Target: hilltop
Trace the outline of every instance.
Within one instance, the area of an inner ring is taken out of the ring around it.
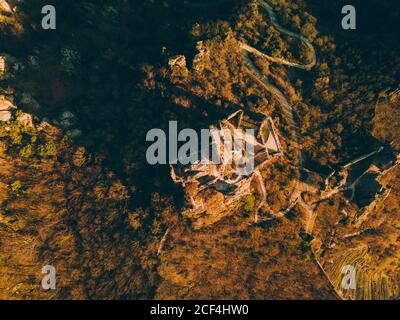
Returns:
[[[398,298],[397,210],[398,144],[398,86],[400,82],[399,46],[393,21],[398,21],[399,13],[390,9],[391,1],[354,2],[360,9],[359,30],[347,33],[340,29],[340,2],[307,0],[233,1],[204,2],[171,0],[134,3],[127,1],[52,1],[57,10],[57,31],[45,31],[40,28],[42,0],[8,2],[12,10],[3,10],[0,15],[0,251],[0,297],[8,299],[96,299],[279,299]],[[251,115],[271,118],[283,153],[258,170],[265,190],[253,182],[248,185],[250,192],[230,205],[221,197],[206,193],[203,200],[211,200],[208,213],[201,217],[208,223],[199,229],[190,215],[181,214],[187,209],[184,186],[174,182],[168,165],[151,166],[146,160],[146,133],[153,128],[167,129],[169,121],[177,121],[179,128],[201,129],[222,121],[239,109]],[[350,262],[362,265],[358,278],[365,288],[349,293],[340,292],[341,267]],[[58,271],[58,290],[45,292],[40,287],[41,267],[53,263]],[[273,213],[283,213],[277,218],[255,221],[255,212],[266,218]],[[350,188],[362,174],[364,178],[352,197]],[[352,168],[345,165],[368,154],[372,155]],[[368,26],[365,21],[376,18],[374,26]]]

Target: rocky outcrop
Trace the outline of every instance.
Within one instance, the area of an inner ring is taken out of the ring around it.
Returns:
[[[183,55],[178,55],[171,57],[168,62],[168,63],[171,68],[171,69],[176,68],[186,68],[186,57]]]
[[[189,73],[187,66],[186,57],[183,55],[177,55],[169,58],[168,65],[170,66],[171,74],[172,76],[183,77],[187,76]]]
[[[14,119],[20,123],[21,123],[27,126],[32,127],[34,126],[33,117],[33,116],[27,113],[22,112],[19,110],[17,108],[9,99],[2,95],[0,97],[0,122],[10,122]]]
[[[17,109],[16,108],[6,97],[1,95],[0,98],[0,121],[4,122],[8,122],[11,121],[12,117],[12,113],[13,109]]]
[[[10,6],[7,1],[3,0],[0,0],[0,13],[4,12],[7,13],[11,13],[12,11],[11,7]]]
[[[222,121],[219,125],[220,129],[215,129],[212,134],[213,138],[213,143],[217,156],[211,159],[199,157],[198,161],[192,164],[172,166],[171,175],[172,179],[183,186],[188,207],[183,214],[192,220],[195,227],[200,227],[214,223],[233,211],[233,207],[240,206],[240,200],[253,193],[251,186],[253,182],[258,184],[257,191],[262,199],[258,207],[254,207],[255,215],[255,222],[258,222],[258,209],[265,204],[266,194],[264,180],[258,170],[260,169],[274,158],[282,155],[282,149],[271,118],[263,119],[264,115],[258,115],[260,120],[254,119],[245,114],[241,109]],[[252,152],[248,150],[231,150],[229,140],[234,138],[234,144],[255,148]],[[247,129],[254,129],[253,135],[244,131]],[[252,157],[252,164],[250,164],[248,156]]]

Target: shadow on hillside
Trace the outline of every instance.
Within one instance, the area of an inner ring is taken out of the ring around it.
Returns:
[[[47,2],[39,0],[18,4],[18,12],[26,31],[20,38],[10,37],[1,42],[0,51],[9,54],[21,67],[18,71],[12,70],[13,77],[6,83],[15,89],[17,106],[57,126],[66,127],[65,132],[82,132],[76,138],[76,142],[85,146],[90,150],[104,155],[106,164],[129,186],[134,186],[140,196],[135,198],[143,202],[150,201],[151,192],[157,191],[181,197],[180,189],[169,180],[169,166],[149,167],[145,159],[147,144],[145,140],[146,134],[152,128],[167,128],[169,120],[177,120],[183,126],[201,126],[202,107],[196,112],[174,105],[162,96],[159,91],[146,89],[143,84],[146,74],[143,70],[145,65],[165,65],[168,58],[161,53],[164,46],[173,54],[182,53],[189,55],[194,53],[195,44],[189,33],[192,25],[199,20],[226,18],[233,4],[225,5],[212,11],[181,6],[163,6],[150,1],[134,2],[105,0],[68,2],[57,0],[51,2],[57,10],[57,30],[45,30],[41,29],[41,8]],[[195,104],[206,107],[206,102],[197,97]]]

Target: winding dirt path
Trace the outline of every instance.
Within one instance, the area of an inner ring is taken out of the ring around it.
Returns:
[[[299,136],[299,128],[294,115],[293,107],[289,100],[280,89],[272,84],[268,79],[254,64],[249,55],[250,54],[256,55],[275,63],[305,70],[310,70],[317,64],[316,51],[310,39],[286,29],[279,24],[275,13],[270,5],[263,0],[256,0],[259,4],[267,13],[271,22],[276,29],[282,33],[297,39],[305,43],[308,48],[312,51],[313,58],[311,62],[307,64],[301,64],[284,59],[270,56],[243,42],[239,41],[239,47],[243,53],[243,57],[247,67],[250,70],[249,74],[277,99],[282,109],[282,113],[286,121],[294,132],[292,139],[292,143],[296,150],[298,162],[298,166],[302,168],[303,160]],[[303,184],[298,181],[289,201],[290,205],[287,209],[274,214],[274,216],[283,216],[289,211],[299,202],[308,214],[307,226],[313,226],[312,222],[315,218],[311,212],[310,206],[304,203],[301,196],[303,192],[308,191]],[[193,7],[205,7],[219,5],[229,0],[221,0],[212,2],[193,2],[185,1],[185,5]],[[263,185],[263,190],[266,188]]]
[[[297,153],[298,162],[298,166],[302,167],[303,161],[302,152],[300,147],[299,128],[295,119],[292,105],[280,89],[270,83],[267,77],[257,68],[249,57],[249,53],[259,56],[275,63],[306,70],[311,70],[316,65],[317,61],[315,48],[310,40],[301,35],[292,32],[284,28],[278,23],[276,15],[270,5],[263,0],[256,0],[260,5],[268,14],[269,18],[276,29],[285,34],[304,42],[312,52],[313,58],[311,62],[307,64],[301,64],[289,61],[282,58],[276,58],[263,53],[245,43],[240,42],[240,47],[243,53],[246,64],[248,68],[255,76],[254,78],[260,82],[266,90],[270,92],[278,101],[281,106],[285,119],[292,129],[294,133],[292,140]],[[311,233],[315,218],[315,206],[311,206],[305,203],[301,196],[304,192],[309,191],[309,187],[303,183],[297,182],[293,192],[289,201],[290,205],[287,209],[278,213],[277,216],[283,216],[297,204],[301,206],[307,214],[306,223],[306,231]]]
[[[305,70],[310,70],[317,64],[317,59],[315,49],[311,41],[307,38],[299,34],[294,33],[284,28],[278,23],[276,15],[274,12],[272,7],[263,0],[257,0],[261,7],[267,11],[269,18],[271,22],[276,29],[282,33],[297,39],[305,43],[309,50],[311,50],[313,58],[311,62],[307,64],[301,64],[294,62],[289,61],[285,59],[270,56],[247,44],[242,42],[240,44],[241,49],[247,52],[255,54],[273,62],[276,63]]]
[[[277,99],[281,106],[282,110],[287,122],[292,128],[295,133],[293,138],[296,150],[297,150],[298,166],[302,167],[303,160],[299,140],[299,129],[294,116],[294,112],[291,104],[281,90],[269,82],[268,78],[256,67],[249,56],[249,53],[265,58],[270,61],[276,63],[305,70],[310,70],[316,65],[317,61],[315,48],[310,40],[303,36],[292,32],[279,25],[277,18],[271,6],[263,0],[256,0],[267,12],[272,24],[280,32],[303,41],[313,53],[313,58],[311,62],[307,64],[300,64],[295,62],[291,62],[285,59],[273,57],[261,52],[257,49],[239,41],[240,48],[243,53],[243,57],[249,70],[249,74]],[[302,196],[303,192],[313,192],[310,186],[297,180],[295,188],[291,196],[289,208],[274,215],[277,217],[284,216],[288,212],[298,203],[306,213],[306,232],[311,234],[313,229],[314,223],[316,216],[316,207],[318,203],[309,205],[303,201]],[[324,269],[312,247],[311,249],[315,262],[328,281],[339,299],[343,299],[342,295],[336,289],[331,279]],[[257,176],[264,191],[266,189],[260,173],[258,172]],[[210,5],[206,3],[198,4],[194,6],[207,6]],[[256,213],[256,223],[258,219],[258,213]],[[227,1],[221,0],[218,4]]]

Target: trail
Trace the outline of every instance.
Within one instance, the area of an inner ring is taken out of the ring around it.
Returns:
[[[272,62],[304,70],[310,70],[317,64],[316,52],[311,40],[301,35],[288,30],[283,27],[279,24],[275,13],[270,5],[263,0],[257,0],[260,6],[265,9],[273,26],[282,33],[297,39],[305,43],[308,48],[312,51],[313,58],[311,62],[307,64],[300,64],[296,62],[292,62],[282,58],[278,58],[270,56],[243,42],[239,41],[239,47],[243,53],[243,57],[250,75],[277,99],[282,109],[282,114],[294,133],[291,142],[297,152],[298,166],[302,168],[303,160],[299,135],[299,128],[295,118],[293,108],[288,99],[280,89],[272,84],[268,79],[254,64],[248,54],[257,55]],[[312,221],[315,217],[310,213],[311,209],[309,205],[305,204],[301,197],[302,193],[308,190],[308,187],[297,181],[293,192],[289,201],[289,207],[283,211],[273,214],[276,218],[283,216],[295,206],[299,201],[308,214],[307,225],[312,226]],[[207,7],[213,5],[220,5],[228,0],[221,0],[214,2],[191,2],[185,1],[185,5],[193,7]],[[260,183],[264,184],[262,179],[257,174],[257,179]],[[261,186],[261,190],[265,190],[265,186]],[[256,212],[256,221],[258,221],[258,216]]]
[[[292,67],[294,67],[306,70],[310,70],[316,65],[317,61],[315,49],[311,41],[307,38],[299,34],[293,32],[284,28],[279,24],[275,13],[270,5],[263,0],[256,0],[267,12],[270,20],[273,25],[276,29],[282,33],[297,39],[305,43],[308,48],[312,51],[313,57],[312,61],[307,64],[300,64],[295,62],[291,62],[285,59],[281,58],[277,58],[267,55],[252,47],[247,45],[248,44],[241,43],[243,49],[247,51],[252,53],[257,54],[271,61]]]
[[[275,86],[270,83],[265,75],[262,74],[259,69],[256,68],[248,55],[248,53],[254,54],[273,62],[305,70],[311,70],[316,65],[317,61],[315,48],[310,40],[303,36],[295,33],[284,28],[278,23],[276,15],[274,12],[272,7],[263,0],[257,0],[261,7],[265,9],[273,26],[282,33],[283,33],[304,42],[312,52],[313,58],[309,64],[301,64],[289,61],[285,59],[273,57],[261,52],[257,49],[242,42],[240,42],[240,47],[244,53],[244,58],[248,67],[253,73],[257,75],[258,79],[269,92],[276,97],[280,104],[288,124],[290,124],[295,133],[294,141],[298,152],[297,156],[298,158],[300,168],[303,162],[301,153],[299,139],[298,126],[295,120],[293,109],[291,104],[284,94]]]
[[[284,115],[288,124],[292,127],[294,134],[293,140],[297,151],[298,167],[302,167],[303,160],[299,140],[299,129],[294,116],[294,112],[291,104],[281,90],[269,82],[268,78],[257,68],[249,57],[249,53],[259,56],[275,63],[306,70],[311,70],[316,65],[317,61],[315,49],[311,41],[303,36],[294,33],[286,29],[279,25],[277,18],[271,6],[263,0],[256,1],[266,10],[271,21],[277,30],[285,34],[303,41],[312,52],[314,57],[311,62],[307,64],[300,64],[295,62],[291,62],[285,59],[273,57],[261,52],[257,49],[239,41],[239,46],[243,53],[243,57],[249,70],[249,74],[277,99],[282,109]],[[305,192],[316,192],[313,188],[305,183],[297,181],[289,202],[290,204],[286,210],[273,214],[275,218],[285,216],[296,204],[300,205],[307,215],[305,231],[311,235],[313,228],[316,215],[316,208],[318,201],[310,205],[304,202],[302,195]],[[331,279],[317,258],[317,256],[313,249],[311,248],[315,263],[327,279],[338,298],[343,299],[342,295],[335,287]],[[258,171],[256,176],[259,181],[263,195],[263,199],[261,203],[257,208],[255,221],[259,222],[258,210],[265,202],[265,185],[260,173]],[[207,4],[202,5],[207,7]],[[222,1],[218,1],[220,4]]]
[[[343,166],[343,169],[345,169],[351,166],[352,166],[357,163],[374,155],[382,151],[384,148],[382,146],[377,150],[372,152],[358,158],[347,164]]]
[[[289,61],[285,59],[273,57],[261,52],[245,43],[241,42],[239,44],[242,51],[245,62],[248,68],[259,83],[277,99],[282,109],[286,121],[291,127],[294,133],[292,138],[292,142],[297,152],[298,166],[302,168],[303,160],[299,135],[299,128],[296,122],[292,105],[280,89],[270,83],[267,77],[257,68],[249,57],[249,53],[259,56],[275,63],[310,71],[317,63],[316,53],[315,49],[310,40],[301,35],[292,32],[279,25],[277,18],[271,6],[262,0],[257,0],[261,7],[265,9],[268,14],[270,20],[274,27],[282,33],[303,41],[312,52],[313,58],[311,62],[307,64],[301,64]],[[305,203],[301,196],[304,192],[309,191],[309,186],[296,180],[296,185],[289,201],[290,205],[287,209],[276,214],[273,216],[284,216],[298,203],[306,213],[306,232],[311,233],[315,218],[314,210],[316,206],[311,206]]]

